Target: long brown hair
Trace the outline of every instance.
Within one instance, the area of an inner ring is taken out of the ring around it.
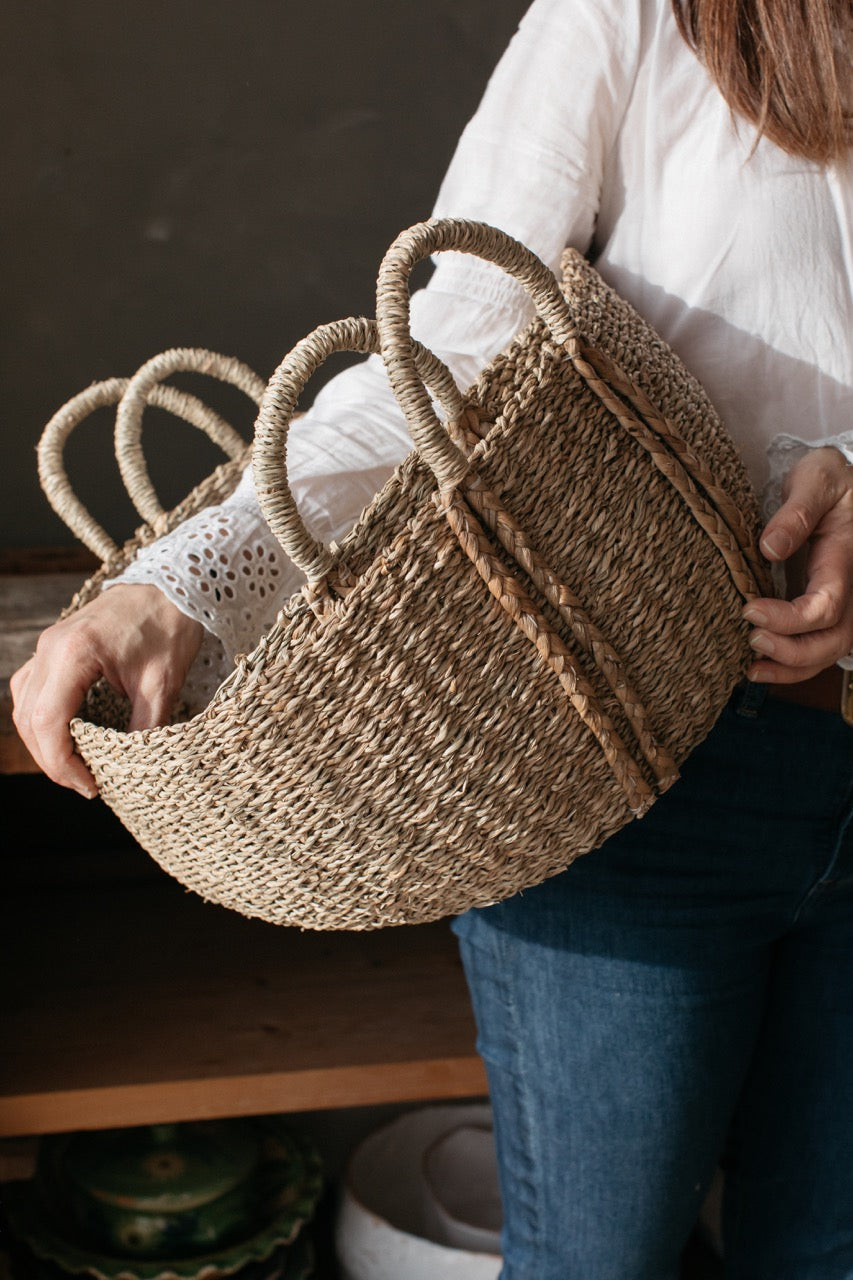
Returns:
[[[790,154],[825,164],[845,157],[851,140],[850,116],[845,111],[844,93],[851,60],[849,0],[672,0],[680,31],[706,67],[732,111],[756,126],[757,136],[765,135]]]

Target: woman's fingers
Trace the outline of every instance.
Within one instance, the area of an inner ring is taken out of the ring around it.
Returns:
[[[9,680],[13,703],[12,717],[22,741],[41,770],[56,783],[74,789],[88,799],[98,794],[94,779],[75,749],[68,725],[79,707],[86,690],[59,682],[61,693],[59,697],[53,692],[57,683],[50,667],[34,657]]]
[[[21,738],[38,765],[52,780],[88,796],[96,794],[95,782],[76,749],[69,727],[91,686],[102,677],[131,700],[130,729],[141,729],[169,722],[174,704],[204,635],[201,624],[183,614],[155,586],[113,586],[93,601],[46,630],[39,639],[35,655],[12,677],[13,719]]]
[[[849,631],[838,628],[802,636],[782,637],[766,632],[758,632],[750,641],[757,660],[751,669],[750,678],[788,683],[811,678],[849,652],[851,646],[845,638]]]
[[[751,679],[788,684],[808,678],[836,662],[853,648],[853,469],[836,449],[822,449],[809,452],[791,472],[781,508],[767,525],[761,539],[761,548],[770,559],[787,559],[807,548],[802,589],[791,600],[756,599],[744,608],[744,618],[756,628],[750,639],[757,660],[748,674]]]
[[[125,690],[131,702],[131,714],[127,729],[133,731],[151,728],[167,724],[171,720],[176,701],[198,646],[193,644],[191,652],[185,652],[182,646],[175,642],[173,647],[153,653],[149,661],[124,677]]]
[[[770,518],[760,538],[760,549],[769,561],[785,561],[806,544],[827,514],[846,496],[853,498],[849,464],[839,450],[829,447],[810,450],[792,469],[783,487],[783,501],[778,511]],[[848,521],[853,519],[853,512],[847,510]]]

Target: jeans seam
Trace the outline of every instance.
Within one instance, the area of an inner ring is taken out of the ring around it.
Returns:
[[[514,1069],[511,1073],[512,1088],[520,1138],[519,1149],[516,1153],[523,1168],[522,1176],[515,1178],[516,1202],[522,1201],[530,1229],[531,1238],[537,1241],[540,1237],[540,1225],[541,1207],[537,1193],[537,1181],[535,1173],[539,1161],[536,1146],[536,1128],[532,1123],[527,1100],[528,1091],[523,1087],[522,1078],[526,1071],[523,1038],[517,1034],[512,1037],[513,1061]],[[505,956],[501,954],[501,961],[498,966],[500,995],[509,1016],[510,1026],[518,1027],[518,1009],[511,985],[505,981]],[[506,1259],[499,1280],[512,1280],[512,1272],[507,1270]],[[504,939],[501,931],[495,931],[501,952],[504,946]],[[517,1194],[520,1185],[524,1188],[523,1198]]]

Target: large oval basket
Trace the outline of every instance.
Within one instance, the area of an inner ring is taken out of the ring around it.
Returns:
[[[742,602],[771,590],[756,550],[759,505],[741,461],[701,386],[651,328],[572,250],[564,255],[562,284],[524,247],[483,224],[445,218],[418,224],[395,239],[378,272],[377,321],[354,319],[323,326],[294,347],[266,385],[243,366],[206,352],[168,351],[132,378],[97,385],[64,407],[46,428],[41,445],[42,482],[53,505],[105,562],[68,608],[77,609],[144,544],[231,490],[249,456],[224,423],[162,381],[168,373],[194,367],[238,383],[259,402],[252,459],[263,514],[308,581],[200,715],[156,730],[124,733],[122,701],[104,686],[96,687],[71,732],[107,803],[163,869],[204,898],[264,920],[313,929],[360,929],[427,921],[500,900],[555,874],[647,810],[716,720],[750,660]],[[338,548],[315,543],[296,513],[284,468],[286,432],[305,381],[328,354],[341,349],[381,352],[412,433],[414,449]],[[461,397],[443,366],[409,338],[409,276],[417,260],[451,248],[495,261],[522,281],[536,302],[537,316]],[[117,455],[130,492],[148,523],[121,550],[114,547],[69,491],[60,458],[67,433],[93,406],[117,402]],[[172,513],[163,514],[151,492],[139,450],[138,413],[153,401],[204,427],[234,456]],[[433,413],[437,400],[446,407],[446,426]]]

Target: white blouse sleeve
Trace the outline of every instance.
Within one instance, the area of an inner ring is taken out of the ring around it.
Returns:
[[[519,239],[555,269],[566,244],[585,250],[592,240],[606,155],[618,130],[635,73],[640,41],[640,0],[534,0],[491,78],[478,109],[461,136],[433,209],[434,215],[481,219]],[[276,542],[259,509],[249,469],[237,489],[224,503],[207,509],[143,550],[118,581],[155,583],[183,611],[201,620],[209,634],[193,676],[195,700],[204,702],[238,654],[250,650],[303,579]],[[340,539],[411,447],[409,432],[378,357],[370,357],[330,379],[292,429],[287,451],[290,484],[302,517],[315,536],[327,541]],[[467,388],[485,365],[529,319],[533,309],[521,286],[492,265],[459,253],[438,254],[430,282],[412,296],[412,333],[446,362],[461,389]]]

